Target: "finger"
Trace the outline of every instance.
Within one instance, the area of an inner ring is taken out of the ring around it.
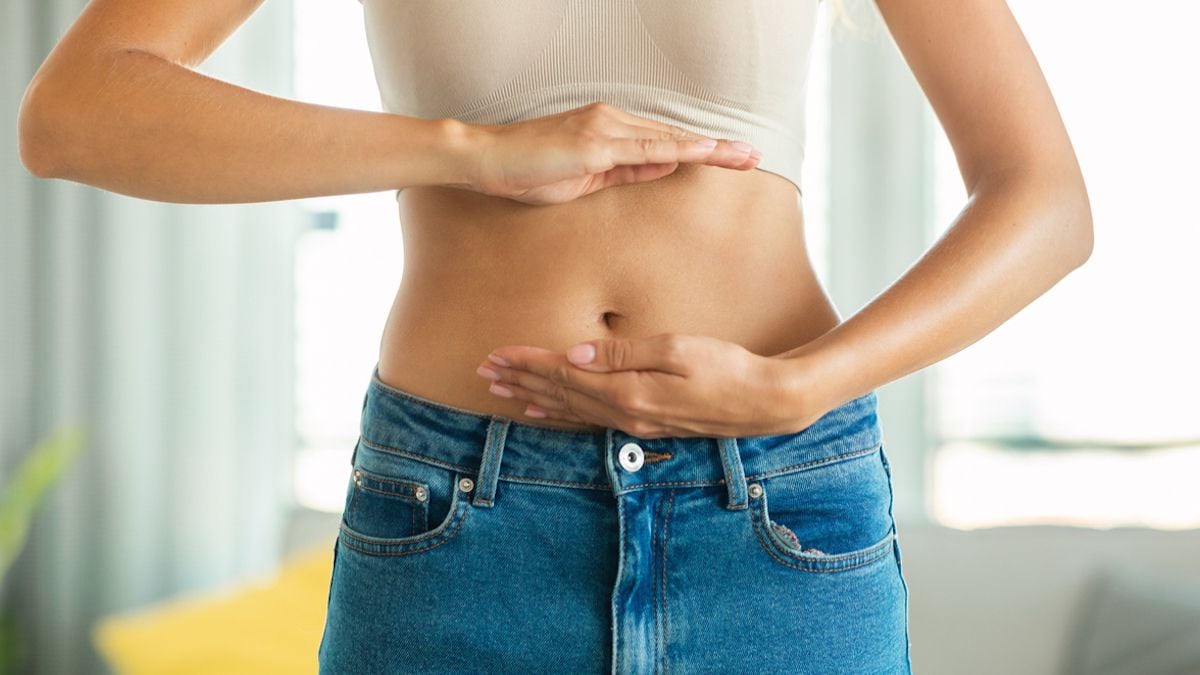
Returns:
[[[500,383],[511,392],[512,398],[537,405],[545,409],[561,415],[573,417],[585,422],[605,426],[613,426],[615,421],[619,418],[620,412],[611,406],[584,393],[564,387],[558,388],[555,394],[548,394],[524,386],[519,382],[528,382],[528,372],[523,379],[517,374],[521,371],[502,372],[503,378]],[[510,371],[502,368],[497,370]],[[490,391],[496,392],[489,386]]]
[[[493,349],[484,365],[495,371],[505,380],[525,384],[532,380],[519,378],[535,377],[576,390],[607,403],[614,401],[614,389],[619,383],[609,374],[588,372],[571,365],[561,351],[554,351],[532,346],[507,345]],[[534,387],[547,392],[546,386]]]
[[[687,426],[672,418],[659,416],[661,412],[648,416],[645,410],[635,413],[618,407],[604,400],[597,399],[581,392],[557,385],[549,380],[523,371],[500,367],[491,365],[501,376],[500,383],[511,393],[511,397],[528,403],[547,413],[547,417],[572,420],[622,429],[629,433],[645,438],[668,436],[705,436],[714,433],[705,426]]]
[[[648,136],[661,138],[665,140],[676,140],[680,141],[710,138],[707,134],[692,131],[674,124],[663,122],[650,118],[636,115],[618,107],[613,107],[612,111],[618,119],[624,122],[630,127],[641,129],[652,133],[635,133],[636,136]]]
[[[670,333],[662,333],[648,338],[606,338],[588,341],[572,345],[566,352],[567,360],[582,369],[595,372],[609,372],[627,370],[653,370],[682,375],[689,374],[689,342],[686,336]]]
[[[540,397],[536,401],[540,405],[552,406],[558,411],[573,412],[579,404],[589,404],[589,401],[582,401],[576,396],[585,396],[616,412],[616,408],[607,394],[594,394],[582,389],[577,388],[576,384],[562,382],[518,368],[506,368],[492,363],[491,367],[499,377],[499,383],[507,387],[512,384]],[[610,381],[612,376],[593,376],[597,377],[607,377]],[[594,410],[594,406],[589,406],[586,410]],[[568,367],[561,370],[572,370]]]
[[[570,409],[561,401],[553,397],[524,387],[511,381],[503,381],[489,385],[489,391],[498,396],[515,399],[526,403],[531,406],[543,411],[550,412],[561,418],[568,418],[591,422],[593,420],[586,420],[577,413]],[[496,390],[497,385],[505,387],[506,393],[502,393]]]
[[[618,118],[627,122],[626,127],[630,133],[625,137],[632,138],[648,138],[680,142],[703,140],[714,140],[707,135],[696,133],[675,125],[635,116],[618,108],[613,110]],[[717,139],[718,143],[713,154],[707,158],[706,163],[732,168],[743,169],[752,168],[762,154],[746,142]]]
[[[618,166],[598,176],[598,189],[636,183],[656,180],[672,173],[676,170],[679,165],[678,161],[667,164],[656,164],[626,165]]]
[[[701,141],[691,140],[678,140],[639,136],[632,138],[609,138],[604,145],[607,153],[607,159],[613,166],[645,164],[664,164],[676,162],[702,163],[729,168],[735,168],[744,164],[750,155],[749,150],[735,147],[731,141],[717,140],[716,146],[710,149],[704,146]]]
[[[724,139],[720,139],[714,153],[707,158],[705,163],[735,169],[750,169],[757,165],[761,157],[761,151],[749,144]],[[664,140],[673,140],[680,141],[705,139],[709,137],[666,125],[679,131],[679,135],[658,136]],[[637,127],[646,133],[637,133],[635,137],[655,137],[654,134],[663,132],[666,130],[644,127]]]
[[[547,409],[532,403],[526,406],[524,413],[528,416],[534,418],[545,418],[592,424],[597,424],[596,422],[588,421],[573,415],[550,409]]]

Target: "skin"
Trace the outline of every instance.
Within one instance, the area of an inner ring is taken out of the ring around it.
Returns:
[[[35,175],[73,180],[148,199],[194,203],[248,202],[404,188],[397,203],[404,235],[403,276],[381,338],[378,370],[383,383],[438,401],[539,426],[595,429],[614,427],[638,436],[745,435],[799,431],[840,403],[951,355],[994,329],[1089,258],[1092,234],[1090,207],[1076,158],[1042,73],[1003,0],[948,5],[938,0],[879,0],[876,5],[951,139],[970,199],[946,234],[896,282],[855,315],[843,321],[817,280],[804,243],[802,206],[792,185],[725,138],[711,151],[690,143],[698,135],[602,104],[508,125],[476,125],[314,105],[265,95],[193,71],[262,0],[92,0],[40,68],[24,98],[19,122],[22,160]],[[597,348],[591,364],[569,361],[567,348],[583,343]]]
[[[942,237],[896,281],[853,316],[814,339],[766,358],[698,336],[664,334],[647,338],[591,340],[597,357],[581,366],[561,354],[535,347],[510,345],[498,347],[479,367],[497,372],[503,385],[553,418],[596,420],[642,437],[784,433],[802,429],[839,404],[948,357],[992,331],[1090,258],[1093,241],[1091,208],[1078,162],[1053,97],[1031,50],[1005,2],[946,3],[939,0],[877,0],[881,15],[949,137],[968,193],[968,202]]]

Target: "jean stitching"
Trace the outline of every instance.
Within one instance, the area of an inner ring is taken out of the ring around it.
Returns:
[[[834,456],[786,466],[759,473],[746,475],[747,481],[776,476],[798,470],[846,460],[872,453],[880,449],[881,444],[875,444],[867,448],[844,453]],[[438,459],[431,456],[376,442],[363,437],[360,444],[377,451],[396,455],[444,468],[453,469],[472,474],[476,468]],[[590,483],[499,473],[499,478],[510,481],[556,485],[575,486],[607,490],[613,487],[607,483]],[[678,481],[654,481],[626,486],[631,489],[642,487],[667,486],[705,486],[722,485],[727,482],[723,479],[714,480]]]
[[[422,552],[427,551],[442,545],[453,539],[455,535],[462,526],[466,518],[466,512],[464,512],[458,523],[452,531],[444,533],[446,536],[441,540],[431,545],[412,550],[396,551],[373,551],[358,547],[345,540],[341,541],[347,547],[360,552],[366,555],[381,556],[396,556],[409,555]],[[354,537],[343,529],[341,533],[352,538]],[[387,546],[384,544],[372,544],[378,546]],[[371,544],[371,542],[362,542],[366,544]]]
[[[796,471],[800,469],[813,467],[847,460],[862,456],[868,455],[878,450],[881,446],[879,443],[864,449],[847,452],[828,458],[822,458],[801,463],[778,468],[752,475],[747,477],[747,479],[753,478],[757,479],[762,478],[766,478]]]
[[[612,659],[612,671],[615,675],[617,671],[620,652],[620,631],[618,625],[617,601],[620,597],[625,565],[625,529],[624,500],[617,498],[617,506],[619,531],[618,536],[618,567],[611,605],[611,619],[613,628]]]
[[[475,473],[478,467],[472,467],[442,460],[420,453],[378,443],[364,438],[362,444],[376,451],[399,456],[433,465],[442,468],[457,470],[466,473]],[[576,486],[600,489],[611,489],[610,485],[606,483],[602,484],[544,478],[520,476],[506,473],[497,474],[501,479],[519,482],[533,482],[560,485]]]
[[[718,442],[718,452],[720,454],[725,477],[729,478],[733,478],[733,472],[729,462],[728,452]],[[733,490],[732,485],[727,484],[727,501],[733,502]],[[727,505],[732,508],[738,508],[731,503]],[[727,483],[727,479],[722,481]]]
[[[816,572],[831,572],[851,569],[882,559],[897,537],[894,528],[880,541],[864,549],[847,553],[822,555],[818,558],[807,559],[789,554],[795,563],[790,563],[779,555],[772,545],[769,516],[763,513],[760,496],[760,506],[751,510],[753,529],[757,538],[764,550],[779,562],[795,569]],[[844,565],[838,564],[854,560],[862,558],[860,563],[852,565]],[[831,562],[835,566],[824,570],[819,567]]]
[[[440,536],[447,534],[447,530],[434,530],[411,538],[407,538],[402,542],[396,542],[394,538],[378,538],[354,531],[345,523],[344,517],[339,529],[349,537],[364,544],[380,546],[405,546],[411,543],[416,543],[428,539],[435,539]],[[453,507],[454,511],[450,517],[459,521],[453,529],[457,530],[468,513],[468,504],[461,503],[457,494]]]
[[[816,567],[824,561],[813,560],[814,566],[795,564],[777,554],[764,539],[761,530],[755,528],[756,536],[765,551],[780,563],[788,567],[802,571],[819,573],[838,572],[852,569],[876,562],[885,556],[895,538],[890,532],[884,540],[863,551],[851,555],[851,558],[858,556],[868,556],[858,563],[851,565],[841,565],[825,569]]]
[[[656,628],[661,625],[661,617],[659,605],[659,590],[657,586],[658,579],[651,576],[652,590],[651,608],[656,624]],[[654,532],[652,526],[650,540],[650,558],[652,565],[658,562],[657,546],[660,534]],[[660,498],[655,506],[652,524],[657,523],[662,509],[665,503],[665,499]],[[656,632],[655,639],[655,648],[661,650],[661,632]],[[653,659],[653,653],[649,656]]]
[[[662,580],[661,585],[662,593],[663,618],[662,654],[663,672],[667,673],[667,650],[670,620],[668,608],[667,577],[667,553],[668,539],[667,535],[669,521],[672,510],[675,491],[671,490],[668,497],[667,509],[663,520],[662,569]]]
[[[411,489],[424,485],[418,481],[399,479],[386,478],[365,469],[359,468],[357,470],[364,476],[377,482],[387,483]]]
[[[410,500],[419,501],[415,495],[415,490],[407,490],[403,492],[384,490],[367,485],[364,483],[355,483],[358,487],[364,490],[387,496]],[[380,480],[372,477],[370,480]],[[422,484],[413,483],[414,486]]]

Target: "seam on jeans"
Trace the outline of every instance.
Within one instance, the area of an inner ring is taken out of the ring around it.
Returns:
[[[406,541],[396,542],[397,538],[375,537],[361,533],[354,532],[345,522],[344,517],[338,528],[353,539],[367,545],[392,546],[406,545],[427,539],[431,539],[447,534],[448,530],[442,529],[437,529],[411,537],[398,538]],[[466,495],[460,495],[456,493],[452,500],[451,511],[447,515],[447,519],[459,519],[459,526],[469,513],[469,502],[460,501],[468,499]],[[457,524],[453,530],[457,530]]]
[[[759,473],[746,475],[747,481],[775,476],[804,468],[808,468],[850,459],[877,451],[882,445],[878,443],[865,449],[853,451],[829,457],[786,466]],[[457,470],[467,473],[475,473],[476,468],[436,459],[431,456],[377,443],[365,438],[360,439],[363,445],[380,452],[394,454],[440,467]],[[499,477],[504,480],[540,484],[577,486],[587,488],[607,490],[612,488],[610,484],[589,483],[523,476],[512,474],[500,473]],[[715,480],[673,481],[655,481],[625,486],[630,489],[658,486],[702,486],[724,485],[726,481],[722,478]]]
[[[729,462],[729,454],[722,448],[720,443],[718,443],[718,453],[720,454],[725,478],[733,475]],[[732,501],[732,488],[727,485],[727,501]],[[720,482],[725,483],[729,482],[724,478]],[[740,450],[736,446],[733,452],[737,452]],[[744,469],[743,471],[743,478],[744,476]]]
[[[554,485],[573,486],[606,490],[612,489],[610,484],[587,483],[576,481],[569,481],[531,477],[519,476],[512,474],[504,474],[502,473],[498,475],[504,480],[515,482]]]
[[[386,496],[399,498],[404,500],[415,501],[421,501],[416,498],[415,491],[396,492],[383,490],[359,483],[356,483],[356,486],[363,490]],[[373,477],[372,476],[371,480],[381,480]]]
[[[661,633],[659,629],[662,617],[659,603],[660,593],[657,576],[653,576],[653,570],[658,561],[657,549],[661,533],[654,531],[658,522],[660,514],[665,504],[665,498],[660,497],[656,503],[650,529],[650,557],[651,588],[652,594],[651,605],[653,617],[656,623],[654,635],[655,639],[654,650],[661,650]],[[652,660],[655,655],[653,651],[647,657]]]
[[[667,538],[669,520],[672,510],[675,491],[671,490],[669,494],[669,499],[663,525],[663,536],[662,585],[663,624],[662,647],[662,656],[663,672],[667,674],[667,652],[670,618],[668,610],[667,575],[667,558],[668,536]]]
[[[444,538],[431,545],[416,549],[401,551],[375,551],[369,550],[355,546],[349,542],[344,540],[341,542],[347,547],[360,552],[366,555],[379,556],[397,556],[408,555],[427,551],[442,545],[453,539],[456,534],[466,520],[467,514],[465,511],[461,517],[457,525],[451,531],[442,533],[446,535]],[[340,532],[353,540],[354,537],[343,528]],[[389,546],[386,544],[373,544],[380,546]],[[364,543],[370,544],[372,542],[366,542],[360,539]]]
[[[619,622],[617,607],[622,597],[622,586],[624,582],[626,550],[625,540],[627,527],[625,520],[624,500],[617,498],[617,515],[619,528],[618,537],[618,569],[610,604],[611,604],[613,644],[612,653],[612,673],[617,673],[621,655],[620,646],[621,631],[623,627]]]
[[[890,545],[894,539],[894,535],[890,532],[882,541],[863,551],[851,553],[848,557],[867,556],[867,558],[855,564],[841,566],[825,569],[795,564],[777,554],[764,539],[762,531],[756,527],[755,531],[756,537],[765,551],[780,563],[788,567],[802,571],[820,573],[839,572],[863,566],[879,561],[890,551]],[[824,561],[818,560],[813,560],[814,565],[819,565]],[[838,562],[834,556],[828,556],[831,562]],[[847,554],[837,554],[843,556]]]
[[[478,468],[445,461],[423,454],[377,443],[364,438],[362,444],[376,451],[396,455],[442,468],[457,470],[466,473],[475,474]],[[522,476],[506,473],[498,473],[500,479],[517,482],[542,483],[546,484],[575,486],[607,490],[612,487],[608,484],[593,483],[587,482],[560,480],[554,479]]]
[[[357,471],[375,481],[388,483],[409,488],[413,488],[422,484],[417,481],[402,479],[394,479],[381,476],[369,470],[363,469],[360,466]]]
[[[819,459],[778,468],[756,474],[746,476],[748,480],[752,478],[756,479],[772,477],[785,473],[793,472],[799,469],[812,467],[846,460],[870,454],[877,451],[881,446],[881,444],[876,444],[872,446],[864,449],[843,453],[832,457]]]

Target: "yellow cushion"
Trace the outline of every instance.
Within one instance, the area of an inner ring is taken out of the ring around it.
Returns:
[[[105,617],[96,624],[91,638],[116,675],[255,674],[285,673],[291,675],[317,672],[317,650],[324,625],[332,563],[332,541],[327,545],[321,545],[285,560],[277,574],[264,582],[243,584],[223,591],[175,598],[146,609]]]

